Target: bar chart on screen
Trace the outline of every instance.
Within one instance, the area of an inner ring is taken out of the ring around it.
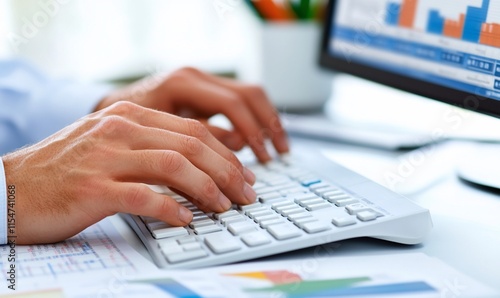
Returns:
[[[464,41],[496,47],[500,47],[500,2],[489,0],[456,0],[442,1],[420,0],[403,0],[401,1],[389,1],[386,5],[386,12],[385,22],[387,25],[416,30],[451,38],[460,39]]]

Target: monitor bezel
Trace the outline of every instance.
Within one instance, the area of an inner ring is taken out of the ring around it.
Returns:
[[[325,68],[332,70],[346,73],[372,81],[439,101],[469,110],[479,112],[500,118],[500,100],[496,100],[470,93],[450,88],[413,78],[394,73],[356,62],[350,61],[330,55],[330,49],[331,33],[335,25],[333,21],[337,0],[329,0],[324,20],[322,38],[320,58],[320,65]]]

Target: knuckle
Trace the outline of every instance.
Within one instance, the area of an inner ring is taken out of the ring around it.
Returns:
[[[243,185],[244,181],[244,179],[240,171],[234,166],[230,165],[227,170],[226,173],[229,186],[230,185]]]
[[[120,101],[115,103],[109,107],[110,114],[117,115],[129,115],[135,112],[139,109],[139,106],[135,104],[128,101]]]
[[[180,153],[173,151],[165,151],[160,159],[160,163],[162,170],[166,171],[168,173],[174,174],[179,173],[183,170],[184,166],[185,159]]]
[[[203,139],[207,137],[209,133],[208,129],[199,121],[191,119],[185,119],[188,132],[189,135],[196,138],[201,139]]]
[[[124,200],[125,206],[125,210],[139,210],[148,203],[147,192],[148,194],[149,189],[147,186],[143,185],[138,185],[129,189],[125,195]]]
[[[160,219],[165,218],[165,217],[167,214],[171,214],[175,208],[174,204],[173,206],[173,201],[165,197],[161,202],[158,207],[155,210],[153,217]]]
[[[97,138],[101,138],[106,137],[110,135],[115,135],[123,131],[123,129],[127,126],[128,122],[120,116],[115,115],[111,115],[102,118],[90,131],[91,135]]]
[[[254,100],[262,100],[266,98],[265,93],[265,92],[262,87],[261,87],[257,85],[246,85],[243,90],[246,94]]]
[[[201,188],[202,194],[205,197],[211,199],[217,199],[219,195],[220,191],[218,187],[214,181],[210,179],[209,180],[205,182]]]
[[[246,108],[246,104],[244,99],[245,98],[235,93],[232,96],[228,97],[226,101],[227,103],[227,108],[232,110],[239,111]]]
[[[176,71],[176,75],[177,74],[184,76],[190,76],[199,74],[201,72],[197,69],[192,67],[183,67]]]
[[[193,157],[198,155],[202,153],[204,146],[202,142],[198,139],[194,137],[188,136],[187,136],[183,138],[183,143],[182,148],[183,146],[183,152],[185,152],[187,156]]]
[[[190,67],[184,67],[182,68],[177,70],[170,74],[168,78],[168,81],[178,83],[183,82],[199,74],[199,72],[197,69]]]

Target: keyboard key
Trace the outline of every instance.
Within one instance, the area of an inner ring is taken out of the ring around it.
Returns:
[[[280,213],[284,210],[295,208],[301,209],[302,208],[298,205],[294,203],[291,203],[291,204],[275,207],[274,210],[279,213]]]
[[[314,199],[319,199],[319,198],[316,194],[312,193],[301,193],[299,194],[293,194],[288,196],[292,198],[293,198],[295,203],[299,204],[304,201]]]
[[[184,249],[179,245],[175,243],[170,243],[172,244],[168,245],[165,244],[160,247],[162,252],[165,256],[172,254],[175,254],[184,252]]]
[[[271,240],[268,235],[261,231],[255,231],[257,232],[248,233],[241,237],[241,239],[247,246],[252,247],[258,246],[266,244],[271,243]]]
[[[265,210],[261,211],[253,212],[249,212],[248,216],[253,219],[256,217],[265,216],[267,216],[275,214],[272,210],[266,208]]]
[[[266,229],[270,226],[275,225],[282,224],[286,222],[283,219],[279,218],[278,218],[276,219],[261,221],[259,225],[263,228]]]
[[[263,188],[267,186],[265,183],[257,181],[252,187],[255,191],[258,189],[259,189]]]
[[[262,207],[249,209],[245,211],[245,215],[249,217],[251,217],[251,214],[255,212],[264,211],[268,211],[269,209],[268,207],[264,207],[262,204]]]
[[[207,252],[203,250],[194,250],[196,251],[191,251],[172,254],[165,255],[168,262],[173,264],[192,260],[201,258],[209,256]]]
[[[177,242],[182,245],[182,244],[193,243],[198,241],[196,237],[194,236],[188,236],[186,237],[182,237],[184,238],[177,239]]]
[[[294,222],[295,225],[302,229],[303,228],[303,224],[311,222],[314,222],[319,221],[316,218],[312,217],[308,217],[304,218],[296,219]]]
[[[301,228],[310,234],[315,233],[321,232],[330,229],[330,226],[322,222],[318,221],[314,222],[310,222],[302,224]]]
[[[163,247],[174,246],[178,246],[179,243],[174,239],[170,239],[166,238],[168,239],[160,239],[156,240],[158,247],[162,248]]]
[[[260,203],[252,203],[254,204],[246,205],[241,205],[237,208],[240,210],[244,212],[249,210],[254,209],[261,207],[263,207],[264,206]]]
[[[202,249],[201,244],[197,242],[192,242],[194,243],[189,243],[181,245],[181,246],[185,252],[186,251],[200,250]]]
[[[372,209],[365,205],[361,203],[355,203],[357,204],[347,205],[345,208],[348,213],[352,215],[354,215],[360,212],[365,211],[372,211]]]
[[[293,221],[304,218],[313,218],[313,216],[309,213],[304,211],[301,213],[297,213],[289,215],[288,218],[290,220],[293,222]]]
[[[205,226],[199,227],[194,229],[194,232],[198,235],[208,234],[210,233],[217,232],[222,230],[222,228],[216,225],[213,225],[209,226]]]
[[[193,217],[192,222],[200,221],[210,219],[205,213],[204,215],[194,216]]]
[[[275,203],[271,205],[271,207],[274,211],[275,210],[278,208],[280,208],[288,206],[295,206],[296,204],[294,202],[287,200],[284,201]]]
[[[202,220],[194,222],[191,222],[189,225],[189,227],[193,229],[205,226],[210,226],[215,224],[215,222],[211,219],[205,219],[207,220]]]
[[[365,221],[370,221],[376,219],[378,216],[378,214],[372,211],[362,211],[358,213],[357,214],[357,218],[362,221],[367,222]]]
[[[303,180],[298,181],[305,187],[309,187],[314,184],[317,184],[322,182],[321,179],[317,178],[307,178]]]
[[[150,231],[156,230],[163,229],[171,227],[171,226],[165,223],[166,222],[158,221],[154,222],[154,221],[149,222],[151,223],[147,223],[147,226]]]
[[[340,201],[344,200],[353,199],[351,196],[347,195],[337,195],[333,196],[324,196],[324,198],[330,202],[335,204]]]
[[[323,193],[322,196],[325,197],[342,196],[347,195],[346,193],[342,191],[337,189],[338,190],[328,191]]]
[[[268,215],[258,216],[254,217],[254,221],[257,223],[261,223],[259,222],[263,221],[277,219],[281,218],[278,216],[280,215],[274,214],[270,215]]]
[[[356,224],[356,220],[354,217],[345,215],[347,216],[341,216],[335,217],[332,219],[332,223],[336,226],[339,227],[343,227],[351,225]]]
[[[315,193],[320,196],[323,196],[328,193],[334,193],[343,194],[343,192],[342,191],[337,189],[337,188],[328,187],[324,187],[324,188],[315,189],[314,192]]]
[[[223,233],[211,235],[205,237],[205,242],[207,245],[214,253],[219,254],[226,253],[234,251],[241,249],[241,245],[239,241],[235,238],[227,234]]]
[[[228,229],[232,234],[236,236],[240,235],[244,233],[255,231],[256,229],[255,225],[251,223],[247,222],[235,222],[237,223],[232,223],[228,225]]]
[[[148,217],[142,216],[141,218],[144,223],[147,224],[159,222],[163,222],[157,219],[152,217]]]
[[[246,221],[246,217],[242,215],[237,215],[239,216],[228,217],[221,219],[220,222],[225,226],[226,226],[230,223],[240,221]]]
[[[223,213],[214,214],[214,218],[218,220],[228,217],[239,215],[241,214],[235,210],[230,210]]]
[[[322,203],[310,205],[309,205],[305,208],[309,211],[314,211],[318,210],[332,207],[332,205],[328,203],[324,202],[322,202]]]
[[[334,186],[326,182],[322,182],[320,183],[314,184],[309,186],[309,187],[311,190],[315,190],[325,188],[337,189]]]
[[[261,203],[267,203],[270,201],[275,200],[283,197],[282,196],[279,192],[271,192],[262,195],[258,195],[257,198]]]
[[[152,234],[154,238],[158,239],[167,238],[185,235],[187,235],[190,233],[183,227],[170,227],[168,228],[160,229],[152,231]]]
[[[359,201],[351,198],[346,199],[336,200],[335,205],[339,207],[345,207],[345,206],[354,204],[359,203]]]
[[[292,194],[301,193],[308,193],[308,190],[309,189],[298,186],[298,187],[289,188],[281,190],[280,189],[280,193],[283,195],[281,196],[288,196]]]
[[[311,205],[323,203],[325,203],[325,201],[323,199],[319,198],[314,198],[312,199],[304,200],[299,203],[299,205],[303,207],[307,207]]]
[[[305,210],[299,207],[292,207],[290,208],[289,208],[281,210],[280,214],[285,217],[289,217],[288,216],[293,214],[305,212],[303,211]]]
[[[273,225],[267,227],[267,231],[275,238],[278,240],[284,240],[301,236],[302,235],[301,231],[297,229],[294,225],[286,223],[283,224]]]

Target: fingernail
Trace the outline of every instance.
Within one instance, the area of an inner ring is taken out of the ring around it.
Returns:
[[[250,183],[248,184],[252,185],[254,184],[256,180],[256,176],[255,175],[252,171],[245,167],[243,169],[243,175],[247,183]]]
[[[232,204],[230,200],[221,192],[219,197],[219,201],[221,206],[224,210],[227,210],[231,208]]]
[[[191,222],[192,218],[192,212],[187,209],[183,207],[179,208],[179,219],[184,222],[187,223]]]
[[[255,202],[257,194],[256,193],[253,189],[249,184],[245,183],[244,189],[243,192],[246,198],[249,202]]]

